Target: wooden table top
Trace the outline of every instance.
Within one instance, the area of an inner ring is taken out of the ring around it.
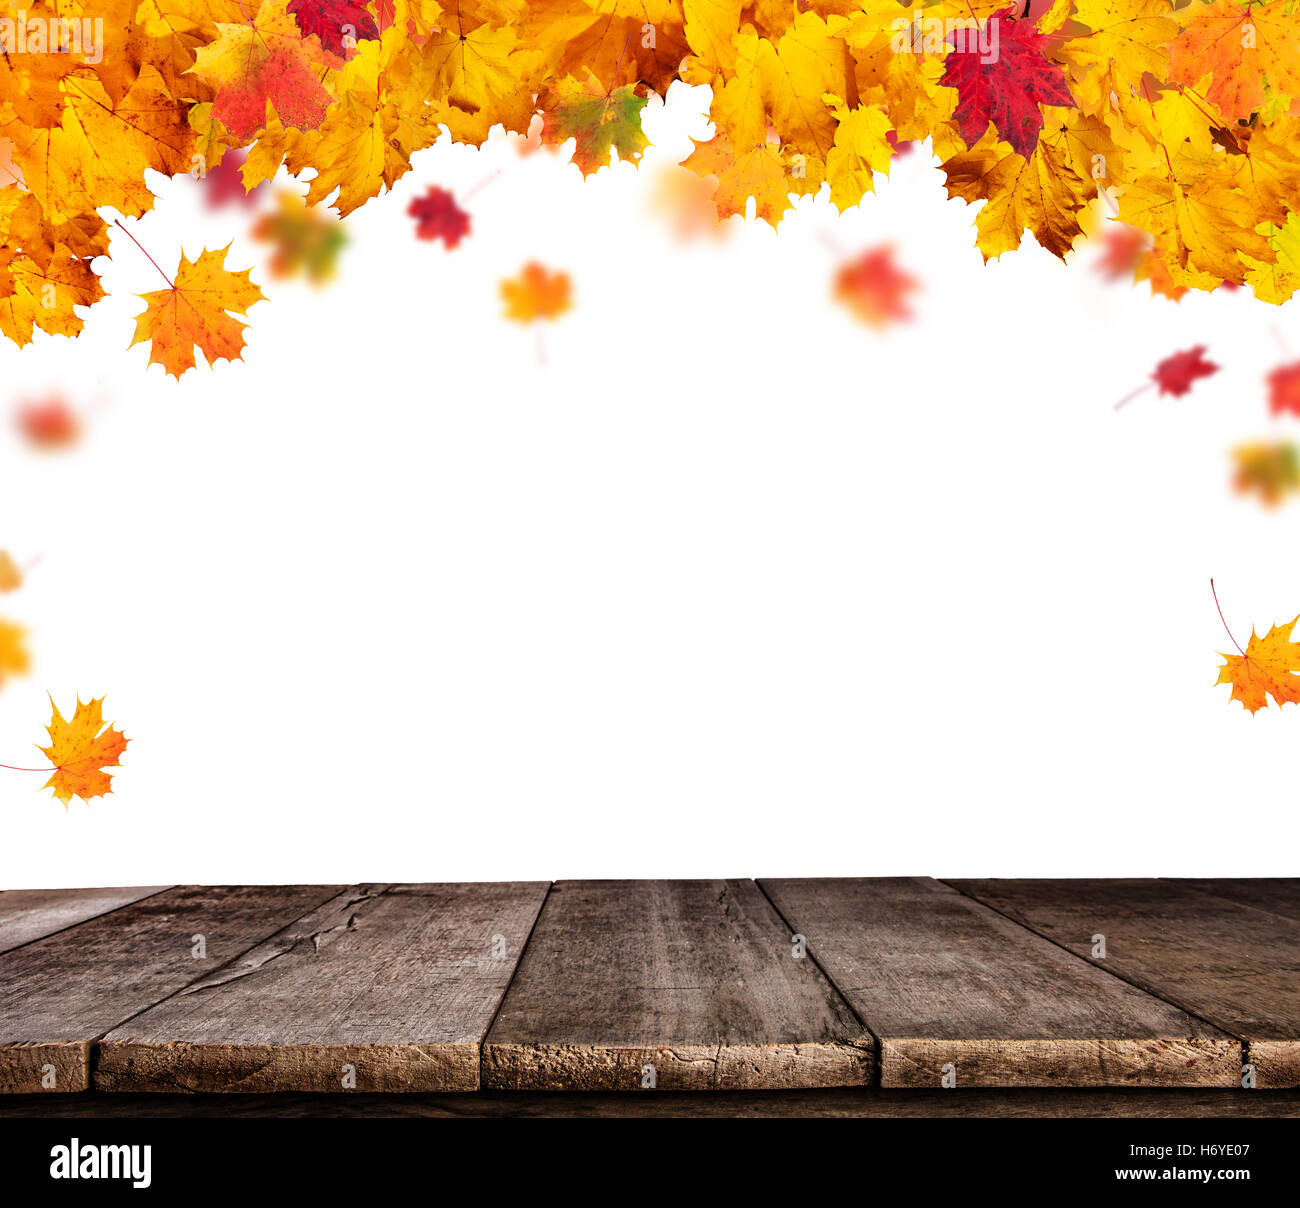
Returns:
[[[305,1097],[356,1096],[355,1111],[491,1115],[544,1090],[578,1114],[607,1114],[654,1091],[689,1114],[765,1114],[761,1105],[808,1099],[812,1114],[961,1114],[977,1103],[1034,1103],[1117,1112],[1166,1091],[1183,1104],[1242,1104],[1291,1115],[1300,1089],[1300,880],[939,880],[922,878],[629,881],[13,890],[0,893],[0,1095],[115,1099],[122,1107],[156,1091],[275,1097],[289,1115]]]

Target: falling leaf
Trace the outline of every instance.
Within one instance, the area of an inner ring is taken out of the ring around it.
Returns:
[[[1142,257],[1150,250],[1152,243],[1151,237],[1145,232],[1123,223],[1109,223],[1102,239],[1102,254],[1094,267],[1110,281],[1133,281]]]
[[[555,319],[572,308],[572,289],[570,277],[564,272],[552,272],[536,262],[529,262],[516,277],[502,281],[500,291],[506,307],[505,316],[512,321],[526,324],[539,319]]]
[[[997,27],[998,53],[982,54],[970,29],[953,37],[957,47],[949,52],[940,85],[956,88],[960,98],[954,115],[967,146],[975,147],[992,123],[999,136],[1027,160],[1032,156],[1044,124],[1042,105],[1076,107],[1061,66],[1049,60],[1044,52],[1052,40],[1038,33],[1032,21],[1014,19],[1015,7],[1009,7],[990,16],[984,28]],[[991,52],[991,35],[985,35]]]
[[[26,645],[26,630],[20,626],[0,620],[0,686],[8,676],[27,673],[30,665],[30,659]]]
[[[1233,450],[1235,469],[1233,483],[1236,490],[1243,494],[1257,494],[1265,505],[1274,506],[1280,504],[1285,496],[1300,490],[1300,451],[1294,443],[1287,441],[1247,443]]]
[[[1275,415],[1290,413],[1300,416],[1300,361],[1275,368],[1268,377],[1270,410]]]
[[[346,245],[347,239],[342,222],[322,207],[307,205],[298,194],[290,190],[282,190],[277,197],[277,208],[261,216],[250,232],[252,237],[272,245],[274,250],[269,265],[272,276],[279,278],[303,275],[314,284],[322,284],[336,274],[338,255]]]
[[[250,269],[233,272],[223,266],[228,247],[216,251],[204,250],[196,262],[182,256],[170,289],[139,294],[149,305],[138,318],[132,345],[152,341],[149,364],[162,364],[166,372],[177,378],[195,366],[194,349],[201,348],[210,365],[219,359],[240,359],[245,344],[243,332],[247,325],[227,313],[244,314],[252,304],[265,299],[259,287],[250,280]]]
[[[1165,359],[1158,364],[1152,376],[1159,388],[1159,393],[1179,397],[1186,395],[1191,389],[1195,381],[1218,372],[1219,366],[1205,359],[1206,346],[1198,345],[1189,350],[1177,353]]]
[[[23,584],[23,574],[18,565],[7,551],[0,551],[0,593],[7,593],[18,589]]]
[[[85,801],[111,793],[111,776],[102,769],[117,767],[129,741],[120,730],[104,723],[102,712],[103,697],[83,704],[79,698],[73,718],[67,722],[52,701],[53,714],[49,729],[50,747],[39,748],[55,768],[54,773],[42,788],[52,788],[55,796],[67,806],[74,795]]]
[[[670,223],[676,237],[683,242],[698,238],[725,239],[729,227],[719,222],[718,208],[713,198],[718,182],[710,177],[701,177],[678,164],[662,165],[656,175],[651,201],[651,208]]]
[[[454,249],[470,232],[471,216],[457,204],[451,192],[436,186],[430,186],[423,195],[411,201],[407,209],[407,214],[417,220],[416,233],[418,238],[429,241],[442,240],[448,250]]]
[[[245,188],[242,171],[247,155],[243,150],[228,150],[217,165],[209,169],[203,177],[202,184],[205,203],[209,208],[217,208],[233,203],[248,208],[255,206],[263,187],[259,185],[250,191]]]
[[[892,322],[909,320],[913,316],[905,303],[906,296],[920,288],[920,282],[895,266],[893,248],[886,246],[865,251],[842,266],[835,276],[833,291],[835,298],[846,306],[860,321],[882,330]]]
[[[46,399],[23,405],[19,409],[17,418],[19,430],[30,444],[41,450],[53,450],[65,448],[76,443],[82,432],[81,422],[65,401],[57,396],[51,396]]]
[[[1259,638],[1253,629],[1245,651],[1234,655],[1219,653],[1224,662],[1216,684],[1232,684],[1231,699],[1239,701],[1252,713],[1267,706],[1267,697],[1271,697],[1279,707],[1286,703],[1300,703],[1300,643],[1291,641],[1290,636],[1299,616],[1291,622],[1273,626],[1265,637]]]

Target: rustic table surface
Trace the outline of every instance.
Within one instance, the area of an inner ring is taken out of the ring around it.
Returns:
[[[1300,880],[937,880],[921,877],[881,879],[638,881],[127,888],[0,891],[0,1114],[676,1115],[1300,1115]]]

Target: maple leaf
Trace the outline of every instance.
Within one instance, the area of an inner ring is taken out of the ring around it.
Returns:
[[[905,302],[906,295],[920,288],[920,282],[895,266],[893,248],[887,246],[865,251],[842,266],[835,276],[833,290],[835,298],[846,306],[861,321],[880,330],[892,322],[909,320],[913,317]]]
[[[1295,16],[1288,14],[1289,0],[1241,5],[1230,0],[1202,0],[1184,15],[1187,26],[1171,45],[1170,72],[1172,81],[1195,86],[1206,76],[1211,77],[1206,99],[1232,120],[1247,118],[1266,103],[1269,88],[1287,99],[1300,94],[1300,58],[1296,51]]]
[[[348,242],[341,221],[319,207],[307,205],[297,193],[284,189],[279,193],[277,209],[261,216],[250,232],[253,238],[272,244],[274,249],[269,266],[273,276],[280,278],[303,274],[314,284],[324,283],[336,273],[338,255]]]
[[[207,170],[202,180],[205,204],[211,208],[219,208],[229,203],[235,203],[247,208],[255,207],[262,186],[258,185],[253,190],[246,190],[241,169],[246,159],[246,152],[241,149],[227,151],[217,165]]]
[[[194,349],[201,349],[210,365],[220,359],[239,360],[245,344],[243,332],[247,325],[228,313],[244,314],[251,305],[265,299],[260,287],[250,280],[250,269],[233,272],[223,266],[228,247],[218,250],[204,250],[195,262],[183,255],[169,288],[138,295],[148,303],[146,310],[137,317],[135,335],[130,346],[151,341],[149,364],[162,364],[166,372],[179,379],[182,374],[195,366]]]
[[[1235,464],[1233,486],[1241,494],[1256,493],[1267,506],[1278,506],[1286,495],[1300,490],[1300,452],[1295,444],[1287,441],[1247,443],[1234,449],[1232,454]]]
[[[326,49],[342,57],[362,39],[379,39],[379,27],[365,5],[354,0],[289,0],[286,11],[294,15],[300,30],[307,35],[316,35]]]
[[[7,551],[0,551],[0,593],[7,593],[16,590],[23,584],[23,574],[17,563]]]
[[[1269,696],[1280,707],[1286,703],[1300,703],[1300,643],[1290,641],[1290,636],[1299,616],[1291,622],[1273,626],[1265,637],[1260,638],[1253,628],[1246,648],[1235,655],[1219,653],[1224,662],[1215,684],[1232,684],[1231,699],[1240,701],[1251,714],[1267,706]]]
[[[1103,251],[1095,266],[1097,271],[1111,281],[1132,281],[1136,275],[1140,261],[1153,245],[1148,233],[1122,223],[1110,223],[1103,238]]]
[[[42,450],[60,449],[76,443],[82,432],[82,423],[66,402],[58,396],[51,397],[25,404],[19,409],[17,418],[19,430],[29,443]]]
[[[606,90],[592,73],[588,72],[584,81],[568,76],[556,82],[548,91],[541,136],[544,143],[562,144],[570,138],[576,139],[572,160],[586,176],[609,163],[611,148],[617,149],[620,160],[638,161],[648,142],[641,130],[641,115],[648,98],[636,94],[633,86],[626,85]]]
[[[572,308],[572,289],[570,277],[564,272],[552,272],[536,262],[529,262],[516,277],[502,281],[500,288],[506,307],[505,314],[508,319],[521,323],[528,323],[541,319],[555,319]]]
[[[1038,33],[1031,22],[1013,20],[1014,6],[993,14],[983,28],[991,30],[986,43],[991,47],[991,31],[996,30],[999,48],[996,55],[981,53],[974,36],[953,37],[954,48],[947,56],[945,73],[938,83],[956,89],[960,98],[954,115],[961,133],[970,147],[981,141],[991,122],[1000,137],[1026,159],[1032,155],[1043,126],[1042,104],[1073,108],[1075,104],[1061,67],[1047,58],[1044,51],[1052,39]]]
[[[313,56],[310,44],[304,42],[293,15],[287,11],[286,0],[264,0],[256,14],[239,23],[217,23],[218,38],[197,51],[193,73],[217,90],[211,111],[233,136],[242,141],[250,138],[265,126],[268,104],[283,125],[307,130],[319,126],[333,98],[318,80],[316,72],[326,66],[318,49]]]
[[[457,204],[451,192],[436,186],[430,186],[424,194],[408,203],[407,214],[417,220],[416,234],[418,238],[429,241],[442,240],[448,250],[454,249],[470,232],[471,216]]]
[[[102,711],[103,698],[84,703],[79,698],[72,720],[65,720],[52,702],[53,716],[48,728],[50,747],[39,748],[54,767],[54,774],[42,788],[52,788],[55,796],[67,806],[74,795],[86,802],[111,792],[111,776],[103,769],[120,766],[120,758],[129,741],[120,730],[104,723]]]
[[[1300,417],[1300,362],[1295,362],[1275,368],[1268,377],[1270,410],[1275,415],[1289,412]]]
[[[1191,349],[1174,354],[1158,363],[1152,376],[1159,389],[1159,393],[1179,397],[1187,395],[1196,380],[1213,375],[1219,370],[1219,366],[1205,359],[1206,346],[1198,345]]]
[[[30,665],[30,659],[26,647],[26,630],[20,626],[0,620],[0,686],[7,676],[26,673]]]

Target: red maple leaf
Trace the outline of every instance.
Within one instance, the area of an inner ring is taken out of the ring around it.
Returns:
[[[461,209],[450,192],[432,185],[423,196],[415,199],[408,206],[407,213],[417,220],[416,234],[418,238],[431,241],[441,239],[449,250],[455,248],[463,238],[470,233],[471,218],[467,212]]]
[[[1159,393],[1179,397],[1189,393],[1195,380],[1213,375],[1220,367],[1204,358],[1205,346],[1199,345],[1189,350],[1174,354],[1159,363],[1152,376],[1159,388]]]
[[[207,206],[215,209],[230,203],[236,203],[249,208],[255,205],[262,188],[260,184],[249,193],[245,189],[241,171],[247,153],[242,149],[228,149],[218,165],[207,172],[203,179],[204,199]]]
[[[31,445],[43,449],[53,449],[65,447],[76,443],[81,433],[81,422],[65,401],[56,395],[23,405],[19,408],[17,419],[19,430]]]
[[[1053,39],[1037,33],[1032,21],[1013,20],[1014,6],[990,16],[977,37],[973,29],[958,30],[952,36],[953,49],[948,54],[940,84],[958,89],[959,101],[954,115],[963,139],[972,147],[981,139],[992,121],[998,135],[1027,160],[1034,154],[1043,125],[1042,104],[1076,107],[1066,84],[1063,68],[1046,57],[1043,50]]]
[[[915,146],[915,142],[908,140],[900,140],[895,130],[888,130],[886,134],[886,141],[895,157],[900,157],[910,154]]]
[[[833,288],[835,298],[846,306],[861,320],[871,326],[882,328],[892,321],[904,321],[913,317],[904,300],[906,295],[920,287],[920,282],[896,266],[892,247],[885,246],[865,251],[842,266],[836,275]]]
[[[375,20],[367,10],[366,5],[355,0],[288,0],[287,11],[294,15],[298,26],[304,35],[316,34],[325,48],[342,57],[360,39],[379,39],[379,30]]]
[[[1275,415],[1287,412],[1300,415],[1300,361],[1277,367],[1269,376],[1268,380],[1270,391],[1270,410]]]
[[[1103,251],[1095,266],[1096,270],[1112,281],[1133,280],[1143,255],[1150,250],[1153,242],[1147,233],[1127,224],[1113,223],[1108,226],[1103,239]]]

